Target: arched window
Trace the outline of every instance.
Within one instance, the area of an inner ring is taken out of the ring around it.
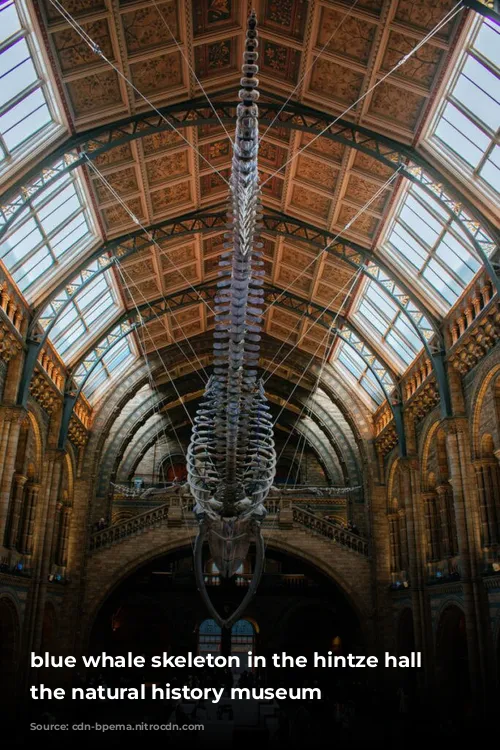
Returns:
[[[209,653],[219,653],[221,646],[221,629],[214,619],[206,619],[200,624],[198,642],[198,653],[201,655],[205,655]]]
[[[238,621],[232,626],[231,633],[231,654],[237,654],[241,653],[246,655],[246,653],[254,648],[255,636],[255,632],[253,624],[249,621],[244,619]]]
[[[241,671],[245,668],[247,651],[254,651],[255,641],[255,629],[252,623],[248,620],[243,619],[238,621],[232,626],[231,633],[231,654],[242,655],[240,658],[241,664]],[[217,654],[221,652],[222,632],[220,626],[212,619],[206,619],[200,624],[198,636],[198,653],[201,655],[207,655],[208,653]]]

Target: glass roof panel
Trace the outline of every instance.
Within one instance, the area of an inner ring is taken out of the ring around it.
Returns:
[[[426,136],[426,142],[439,157],[449,162],[462,173],[465,180],[472,178],[477,186],[487,198],[495,200],[500,194],[500,177],[497,170],[500,114],[500,29],[490,20],[484,17],[478,17],[473,24],[462,53],[459,57],[454,70],[450,72],[447,91]]]
[[[136,355],[132,349],[129,341],[126,337],[112,348],[109,353],[105,355],[101,361],[96,364],[94,369],[83,387],[83,393],[91,401],[96,400],[98,396],[102,394],[119,374],[124,371],[126,367],[134,361]],[[82,365],[77,372],[75,379],[77,383],[86,374]]]
[[[373,281],[368,281],[360,291],[358,299],[351,317],[360,324],[362,328],[382,346],[386,346],[396,365],[396,369],[403,370],[408,366],[422,347],[422,342],[405,314],[385,290]]]
[[[97,238],[78,172],[74,171],[36,200],[34,206],[24,211],[7,233],[0,245],[0,256],[28,301],[32,300],[36,291],[37,295],[48,279],[58,275],[77,252],[82,252],[96,242]],[[32,287],[37,281],[36,290]]]
[[[24,7],[22,0],[11,1],[0,4],[0,168],[5,165],[10,168],[16,159],[22,158],[48,134],[58,122],[54,97],[49,95],[49,84],[44,73],[44,67],[28,20],[29,16]]]
[[[481,265],[471,240],[452,217],[446,212],[436,199],[428,194],[417,185],[409,183],[405,188],[392,220],[388,224],[388,229],[382,238],[380,250],[400,265],[403,271],[411,273],[411,277],[421,288],[423,295],[433,291],[438,306],[445,311],[454,303],[477,272]]]
[[[345,368],[353,379],[377,406],[386,399],[383,391],[379,384],[369,369],[367,364],[360,355],[349,345],[341,341],[337,349],[335,360],[335,364]]]
[[[99,275],[92,281],[78,294],[72,297],[66,292],[61,293],[55,301],[44,310],[43,317],[56,315],[61,303],[68,305],[60,315],[49,333],[49,337],[60,355],[67,361],[71,358],[102,330],[111,319],[122,309],[110,273]]]

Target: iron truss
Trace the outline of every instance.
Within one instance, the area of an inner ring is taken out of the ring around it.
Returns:
[[[498,24],[500,24],[500,0],[463,0],[464,4],[481,15],[490,18]]]
[[[437,379],[444,416],[449,408],[449,390],[443,362],[445,347],[439,323],[427,310],[422,311],[423,305],[405,283],[368,249],[358,244],[340,237],[336,238],[327,231],[275,211],[262,217],[263,233],[278,235],[324,250],[362,273],[380,287],[404,315],[418,336],[430,359]],[[23,381],[26,390],[29,384],[37,357],[56,322],[79,293],[84,289],[100,274],[111,268],[115,263],[120,262],[156,243],[196,233],[207,233],[226,230],[226,218],[224,213],[215,210],[190,213],[176,219],[168,220],[144,230],[139,230],[108,242],[91,253],[76,271],[72,271],[70,280],[64,279],[34,311],[28,334],[28,344],[34,340],[38,347],[36,356],[26,359]],[[42,335],[37,334],[38,325],[43,329]]]
[[[62,448],[66,441],[70,421],[75,403],[89,378],[102,361],[119,342],[135,330],[160,316],[203,301],[213,302],[218,287],[213,283],[198,286],[140,306],[137,310],[129,310],[110,323],[109,327],[97,344],[86,350],[74,365],[68,378],[65,390],[63,414],[59,444]],[[372,374],[396,416],[401,406],[401,393],[397,377],[389,365],[374,353],[369,344],[353,326],[351,322],[332,312],[326,311],[320,306],[302,299],[288,291],[284,292],[278,288],[265,286],[266,301],[312,320],[341,339],[360,356]],[[29,379],[25,385],[26,390],[29,394]],[[404,440],[403,433],[400,440]]]
[[[318,135],[363,152],[394,170],[399,167],[402,174],[440,202],[444,209],[460,226],[472,243],[500,293],[499,268],[491,262],[490,256],[498,243],[497,229],[447,179],[416,150],[367,128],[342,120],[332,121],[331,116],[301,104],[268,102],[260,106],[260,122],[264,127],[275,121],[275,125]],[[196,127],[218,122],[218,118],[229,125],[235,122],[235,103],[219,102],[215,104],[217,116],[200,98],[160,109],[158,113],[141,113],[108,126],[103,126],[74,136],[45,159],[0,197],[0,238],[4,235],[21,212],[50,185],[67,173],[114,147],[151,134],[175,128]]]
[[[43,341],[48,336],[53,326],[73,299],[101,273],[111,268],[114,263],[122,261],[154,244],[164,242],[170,239],[194,234],[226,230],[226,219],[223,213],[205,211],[188,214],[180,218],[166,221],[151,227],[145,231],[140,230],[106,243],[88,256],[76,270],[72,270],[71,277],[66,277],[34,311],[29,330],[30,337],[39,323],[44,330]],[[365,247],[344,238],[336,238],[330,233],[300,220],[281,214],[263,214],[261,222],[265,233],[279,235],[317,247],[319,251],[323,250],[345,262],[356,270],[360,269],[389,295],[394,303],[406,316],[430,355],[432,351],[429,343],[435,336],[437,349],[445,348],[438,322],[429,311],[420,309],[423,305],[405,283],[386,267],[384,263]]]

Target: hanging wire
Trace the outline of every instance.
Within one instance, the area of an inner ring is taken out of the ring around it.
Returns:
[[[304,72],[297,83],[284,102],[277,113],[274,116],[272,121],[268,126],[259,140],[259,145],[265,138],[265,137],[295,93],[300,87],[302,83],[314,66],[320,59],[325,50],[331,43],[336,36],[338,32],[344,24],[352,15],[352,13],[359,0],[354,0],[347,13],[336,27],[328,39],[318,52],[317,55],[313,61]]]
[[[130,210],[123,199],[117,193],[97,167],[89,160],[89,164],[94,172],[99,178],[120,204],[139,225],[143,229],[150,240],[162,254],[162,249],[153,236],[135,216]],[[210,306],[195,287],[190,283],[176,264],[172,260],[168,254],[164,255],[174,268],[188,284],[198,297],[206,306],[210,312],[214,312]],[[197,354],[188,338],[184,333],[182,326],[178,323],[174,312],[167,303],[167,312],[171,314],[189,346],[194,356],[200,365],[208,381],[208,376]],[[142,296],[144,301],[154,314],[154,317],[159,320],[163,315],[158,315],[150,303],[135,284],[133,279],[129,277],[132,283]],[[118,258],[114,264],[118,266],[128,274]],[[141,315],[139,309],[137,314]],[[125,283],[125,287],[129,286]]]
[[[331,325],[335,325],[339,315],[340,311],[352,292],[353,288],[359,277],[362,270],[360,267],[353,276],[349,278],[324,307],[320,310],[319,314],[315,317],[310,325],[310,329],[322,318],[325,313],[329,311],[334,302],[342,295],[343,299],[338,311],[335,315]],[[299,347],[307,332],[303,332],[302,336],[299,336],[297,341],[282,360],[280,360],[266,378],[265,383],[269,380],[295,350]],[[274,364],[276,356],[275,354],[270,364]],[[303,313],[300,319],[301,321],[305,314]]]
[[[172,39],[185,62],[195,81],[202,91],[207,101],[219,123],[223,129],[232,146],[234,146],[234,142],[219,115],[214,105],[186,55],[182,47],[179,43],[172,31],[165,17],[161,11],[156,1],[157,0],[153,0],[153,4],[164,24],[170,34]]]
[[[304,368],[299,378],[285,402],[280,411],[277,418],[274,423],[275,425],[277,420],[300,384],[300,383],[316,357],[317,353],[322,346],[324,341],[331,335],[332,330],[334,330],[342,306],[337,312],[325,334],[316,348],[309,361]],[[345,299],[348,298],[358,280],[361,270],[360,268],[353,278],[349,293],[346,295]],[[311,327],[315,324],[328,308],[331,302],[323,311],[312,323]],[[287,356],[299,345],[296,344]],[[321,372],[322,374],[326,362],[322,365]]]
[[[261,189],[272,179],[281,172],[308,148],[319,138],[354,108],[391,75],[405,63],[425,44],[457,15],[464,7],[461,0],[460,0],[429,33],[424,36],[410,52],[405,55],[394,65],[390,71],[385,74],[364,93],[359,97],[337,117],[330,122],[320,131],[309,142],[299,149],[281,166],[270,175],[261,185]]]
[[[112,61],[108,59],[99,46],[85,31],[76,20],[61,4],[58,0],[49,0],[52,5],[57,9],[67,22],[89,47],[93,52],[104,60],[117,74],[124,82],[128,84],[137,95],[176,133],[210,168],[229,188],[229,183],[226,179],[180,131],[164,115],[125,75]]]
[[[308,270],[343,234],[346,231],[368,210],[371,205],[392,183],[397,177],[402,167],[400,165],[391,176],[386,181],[356,213],[344,227],[326,244],[300,273],[297,277],[284,288],[273,302],[264,309],[265,312],[272,308],[282,297]]]

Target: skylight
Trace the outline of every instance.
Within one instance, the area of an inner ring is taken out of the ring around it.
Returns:
[[[451,218],[438,201],[430,196],[416,184],[408,183],[381,245],[381,250],[394,260],[419,283],[424,294],[433,291],[435,301],[445,311],[454,303],[479,269],[481,264],[477,258],[471,242],[468,237]]]
[[[422,347],[422,342],[407,317],[382,289],[370,280],[360,294],[357,306],[352,316],[353,320],[359,322],[362,328],[366,330],[389,348],[393,356],[395,356],[400,370],[405,369],[411,363]]]
[[[96,349],[87,357],[84,364],[80,365],[75,373],[74,378],[75,383],[79,387],[83,381],[90,369],[95,366],[84,385],[83,390],[84,395],[91,401],[96,401],[99,395],[103,393],[111,383],[135,358],[135,354],[131,347],[129,340],[126,336],[104,356],[101,361],[97,362],[100,355]],[[109,337],[113,337],[113,332],[110,332]]]
[[[386,397],[379,383],[372,373],[363,357],[345,342],[341,341],[334,355],[335,361],[335,365],[341,364],[341,370],[345,368],[374,403],[378,405],[382,403]],[[375,365],[385,373],[384,368],[373,357],[370,353]],[[392,381],[388,377],[388,382],[383,384],[389,389],[393,386]],[[359,346],[364,350],[366,347],[360,342]],[[364,354],[368,354],[367,350]]]
[[[59,270],[61,260],[66,261],[95,242],[97,238],[86,203],[78,175],[72,173],[54,184],[40,196],[33,199],[30,209],[24,211],[19,219],[13,225],[0,245],[0,257],[12,275],[20,289],[30,301],[35,295],[34,283],[38,282],[36,286],[36,293],[40,292],[41,286]]]
[[[120,307],[109,274],[100,274],[71,301],[52,328],[49,337],[60,355],[66,360],[74,353],[80,349],[114,316]],[[70,295],[66,291],[57,298],[55,310],[52,304],[45,310],[45,314],[52,315],[56,314],[62,298],[70,299]]]
[[[42,136],[46,136],[51,126],[58,125],[53,108],[54,97],[49,90],[37,44],[28,24],[28,17],[22,5],[18,2],[8,2],[0,6],[0,168],[5,164],[11,165],[13,159],[25,156],[30,149],[38,144]]]
[[[500,197],[500,139],[499,134],[500,112],[500,31],[491,19],[479,18],[474,24],[462,54],[459,59],[447,91],[432,123],[426,141],[468,177],[472,177],[479,188],[489,197]]]

